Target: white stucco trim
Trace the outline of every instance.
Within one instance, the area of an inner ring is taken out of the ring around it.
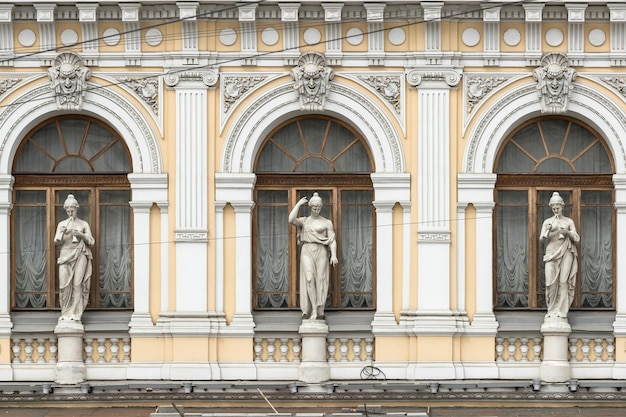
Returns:
[[[238,115],[227,135],[220,162],[220,171],[224,173],[252,173],[255,157],[263,141],[272,129],[282,122],[303,114],[297,94],[290,82],[273,88],[262,93],[259,97],[249,100],[250,104]],[[359,131],[370,148],[373,158],[376,173],[391,172],[400,173],[404,172],[405,166],[400,138],[387,114],[382,111],[380,105],[354,89],[338,83],[332,83],[323,113],[345,121]]]
[[[497,152],[501,144],[511,131],[522,122],[541,115],[541,104],[536,92],[536,83],[529,83],[512,92],[507,93],[485,111],[470,131],[468,143],[464,152],[462,168],[462,173],[467,174],[493,173],[493,169]],[[569,101],[568,110],[564,115],[578,118],[591,126],[603,136],[609,147],[613,157],[617,174],[626,174],[626,151],[624,143],[626,136],[626,114],[609,98],[596,89],[584,84],[574,83],[573,90]]]
[[[57,104],[47,81],[35,87],[5,106],[0,116],[0,174],[10,174],[16,151],[23,137],[39,123],[52,117],[64,114],[74,114],[89,115],[102,121],[117,131],[124,140],[130,152],[133,173],[162,173],[162,159],[157,138],[150,125],[142,113],[130,104],[127,99],[108,88],[100,88],[95,84],[89,83],[89,91],[84,97],[82,110],[77,112],[66,112],[58,110]]]

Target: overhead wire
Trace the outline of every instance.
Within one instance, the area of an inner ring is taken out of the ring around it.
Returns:
[[[86,40],[70,45],[58,45],[47,50],[42,50],[6,59],[0,60],[0,63],[12,60],[18,60],[60,50],[71,50],[83,44],[96,41],[101,42],[112,36],[121,36],[182,22],[189,19],[205,17],[237,9],[243,4],[240,3],[217,10],[212,10],[181,18],[172,19],[162,22],[126,31],[113,35],[104,36],[94,39]],[[238,62],[244,59],[252,59],[274,54],[279,54],[294,49],[298,49],[302,46],[256,53],[249,55],[230,58],[206,64],[175,69],[163,74],[151,74],[147,76],[108,84],[88,87],[86,91],[123,85],[139,79],[191,71],[195,71],[209,67],[216,67],[233,62]],[[516,1],[512,2],[494,3],[478,8],[445,15],[441,18],[429,20],[417,20],[396,25],[389,26],[374,30],[364,31],[361,35],[367,35],[391,30],[395,28],[403,28],[426,23],[432,21],[444,21],[491,8],[506,6],[516,6],[531,3],[536,3],[536,1]],[[339,40],[349,39],[351,35],[345,35],[336,38],[323,40],[306,46],[310,47]],[[166,35],[167,40],[185,39],[183,35]],[[341,20],[341,24],[350,22],[355,23],[368,21],[365,19]],[[318,23],[311,23],[309,27],[325,27],[328,22],[322,21]],[[393,223],[388,225],[377,225],[376,228],[383,227],[390,227],[405,226],[406,223],[397,224]],[[274,23],[267,22],[267,26],[256,27],[255,32],[259,32],[267,27],[274,27]],[[251,238],[249,236],[225,236],[221,239]],[[438,223],[450,223],[460,221],[457,219],[450,219],[446,220],[437,220]],[[216,37],[219,31],[200,31],[199,34],[211,34]],[[267,0],[259,0],[244,3],[247,5],[263,3]],[[0,108],[7,106],[19,104],[19,100],[5,105],[0,105]],[[472,218],[464,218],[463,221],[481,219],[480,215]],[[407,224],[433,223],[433,221],[411,222]],[[410,16],[395,15],[393,20]],[[145,243],[148,244],[166,244],[171,242],[160,242]],[[246,31],[239,28],[235,33],[242,34]],[[209,238],[210,241],[217,238]]]
[[[128,79],[96,85],[88,85],[84,92],[123,85],[147,79],[206,69],[211,69],[244,60],[255,59],[272,55],[278,55],[291,50],[298,50],[302,47],[298,45],[293,47],[261,52],[252,53],[248,55],[242,54],[238,56],[220,59],[214,61],[207,64],[185,66],[171,69],[164,73],[155,74],[153,73]],[[404,28],[434,21],[444,21],[492,8],[505,6],[516,6],[535,2],[535,1],[523,1],[507,2],[484,5],[479,8],[461,11],[457,13],[451,13],[437,19],[417,20],[371,30],[367,30],[357,35],[345,35],[330,39],[321,40],[306,46],[310,48],[323,44],[350,39],[356,36],[363,36],[392,30],[398,28]],[[267,0],[258,0],[244,3],[238,3],[232,6],[193,15],[187,17],[172,19],[139,28],[121,32],[113,36],[120,36],[182,22],[191,19],[213,15],[236,9],[243,5],[262,4]],[[109,35],[87,40],[68,45],[57,45],[53,48],[38,51],[0,60],[0,64],[7,61],[15,61],[50,52],[67,50],[71,51],[78,46],[95,41],[101,42],[114,35]],[[367,19],[352,19],[350,20],[342,20],[342,23],[367,22]],[[321,21],[317,23],[311,23],[309,27],[325,27],[327,22]],[[19,100],[8,104],[0,105],[0,108],[22,104]],[[184,39],[184,35],[173,34],[171,40]],[[414,17],[407,15],[395,15],[393,19]],[[47,100],[47,96],[36,99],[30,99],[27,101]],[[239,34],[247,33],[239,27],[235,32]],[[257,26],[255,33],[259,32],[267,27],[261,28]],[[217,36],[217,30],[212,35]],[[268,27],[273,27],[268,23]]]

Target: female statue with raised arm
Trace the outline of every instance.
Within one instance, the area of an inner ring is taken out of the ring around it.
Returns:
[[[566,318],[574,296],[576,280],[576,274],[578,269],[576,244],[580,239],[575,227],[573,220],[563,215],[564,201],[558,192],[554,192],[549,202],[551,208],[554,215],[544,221],[541,230],[540,241],[547,241],[544,257],[547,313],[545,317],[555,317]]]
[[[59,289],[61,312],[60,320],[80,321],[89,299],[90,283],[92,272],[92,253],[90,248],[95,242],[88,223],[77,216],[79,205],[73,194],[69,194],[63,206],[69,218],[58,223],[54,240],[55,244],[61,245],[60,255],[57,261],[59,268]]]
[[[300,305],[304,319],[324,319],[324,309],[328,293],[330,273],[329,263],[334,267],[338,262],[336,252],[337,246],[332,222],[320,215],[322,205],[322,200],[316,191],[308,202],[311,212],[309,217],[297,217],[300,207],[307,204],[307,197],[301,198],[296,204],[289,215],[289,222],[298,227],[299,231],[301,247],[300,258]]]

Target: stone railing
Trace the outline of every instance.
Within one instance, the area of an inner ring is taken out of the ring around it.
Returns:
[[[298,379],[298,367],[302,358],[301,336],[297,333],[264,334],[258,334],[254,339],[254,360],[257,370],[259,379],[273,380]],[[359,379],[362,369],[367,366],[371,366],[374,360],[374,339],[371,334],[351,333],[330,333],[326,341],[326,353],[332,379]]]
[[[495,360],[502,378],[517,379],[538,377],[539,367],[542,361],[543,347],[543,336],[539,333],[518,333],[508,332],[499,334],[496,338],[495,353]],[[611,334],[573,333],[569,336],[568,356],[573,378],[611,378],[613,365],[615,361],[615,339]]]
[[[22,380],[45,381],[54,379],[54,368],[58,359],[57,337],[53,334],[45,334],[14,334],[11,339],[11,361],[16,380]],[[86,333],[83,339],[83,356],[86,367],[88,378],[109,379],[125,378],[124,366],[130,362],[131,342],[129,334],[108,334]],[[112,370],[117,364],[120,370]]]

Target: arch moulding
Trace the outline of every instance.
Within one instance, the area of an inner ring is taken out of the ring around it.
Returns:
[[[162,172],[162,160],[156,136],[149,124],[140,112],[124,98],[111,90],[91,85],[89,91],[84,98],[81,111],[69,112],[59,111],[48,82],[35,87],[15,100],[13,104],[6,106],[4,112],[0,113],[0,131],[4,133],[0,139],[0,174],[10,174],[15,153],[24,135],[39,123],[49,118],[63,114],[86,114],[94,117],[106,123],[118,132],[123,139],[131,155],[132,165],[132,173],[137,174],[158,174]]]

